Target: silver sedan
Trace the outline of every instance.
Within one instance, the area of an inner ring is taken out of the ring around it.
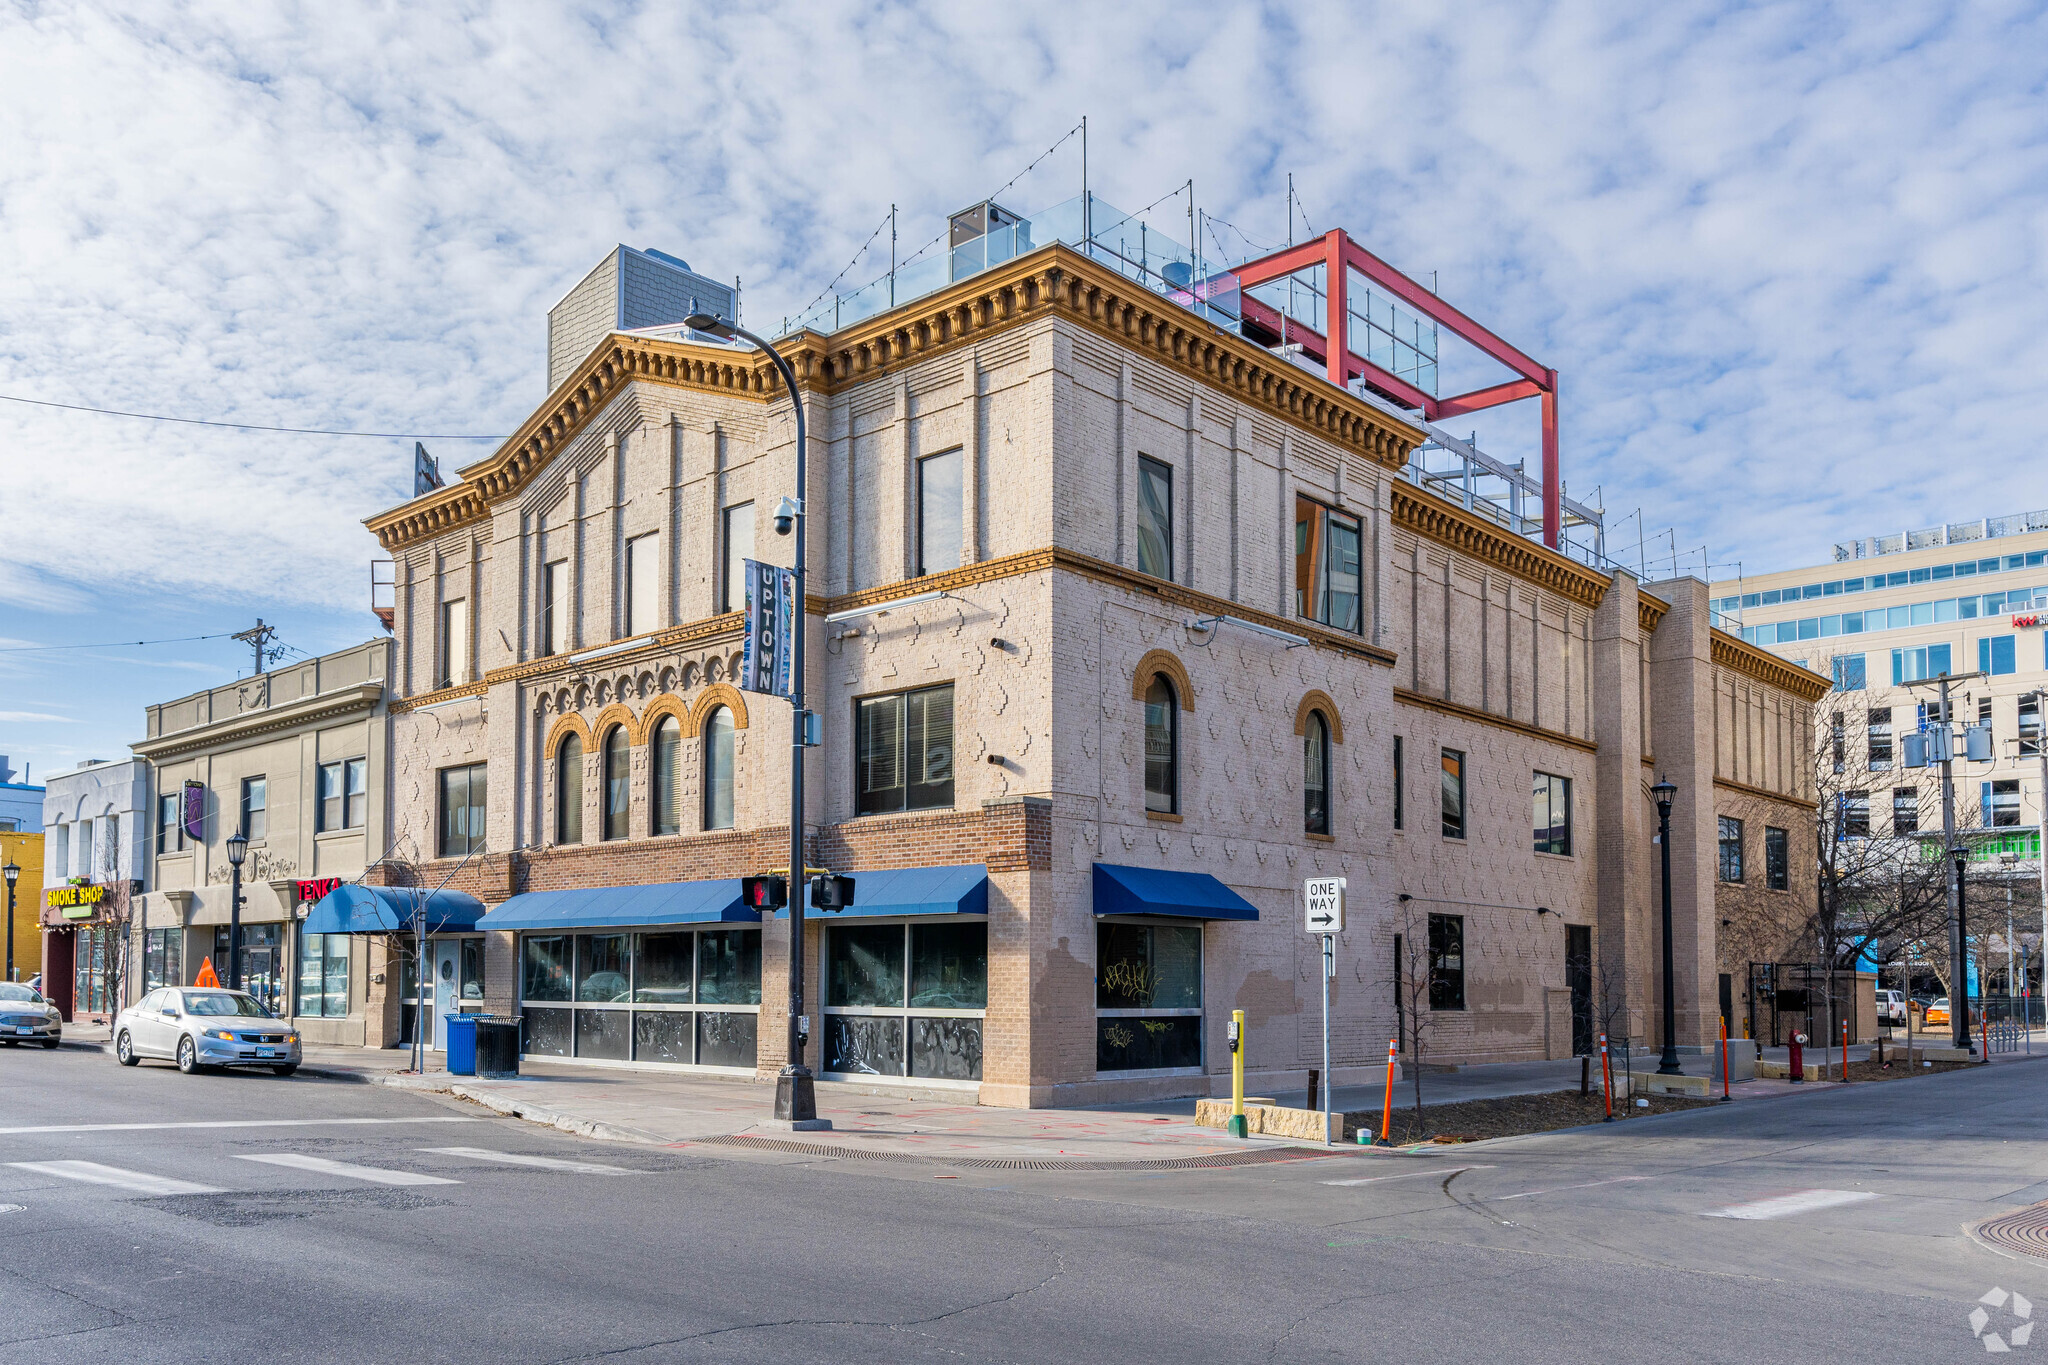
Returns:
[[[293,1074],[302,1059],[298,1030],[271,1014],[260,1001],[245,992],[196,987],[158,989],[117,1014],[113,1027],[115,1055],[122,1065],[132,1066],[146,1056],[173,1060],[185,1074],[222,1067],[268,1067],[281,1077]]]
[[[47,1049],[57,1048],[61,1042],[62,1022],[60,1012],[33,987],[16,983],[0,983],[0,1041],[9,1046],[29,1042],[39,1042]]]

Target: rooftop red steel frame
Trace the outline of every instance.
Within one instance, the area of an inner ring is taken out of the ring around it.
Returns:
[[[1327,318],[1348,318],[1348,275],[1353,269],[1447,332],[1473,345],[1520,377],[1507,382],[1447,398],[1434,397],[1372,362],[1289,319],[1283,334],[1325,365],[1329,381],[1342,389],[1358,376],[1404,405],[1418,409],[1431,422],[1532,397],[1541,398],[1542,444],[1543,542],[1552,549],[1559,549],[1563,521],[1558,442],[1557,374],[1352,241],[1342,229],[1334,229],[1317,239],[1232,268],[1245,289],[1321,265],[1326,269]],[[1241,299],[1245,319],[1281,334],[1280,313],[1247,295]]]

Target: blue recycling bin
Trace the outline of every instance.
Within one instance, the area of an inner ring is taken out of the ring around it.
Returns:
[[[446,1063],[449,1074],[472,1076],[476,1074],[476,1054],[477,1026],[475,1016],[451,1015],[443,1019],[446,1039]]]

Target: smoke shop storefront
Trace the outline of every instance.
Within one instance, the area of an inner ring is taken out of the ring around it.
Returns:
[[[77,883],[47,888],[40,916],[44,934],[43,990],[67,1021],[108,1018],[121,1007],[122,979],[127,966],[124,950],[129,903],[136,887],[131,882]]]

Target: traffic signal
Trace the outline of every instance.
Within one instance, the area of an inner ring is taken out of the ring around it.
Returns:
[[[826,873],[813,878],[811,882],[811,905],[817,909],[831,911],[844,910],[855,903],[855,879],[849,876]]]
[[[747,907],[760,911],[780,909],[787,904],[787,883],[785,877],[759,876],[742,878],[742,901]]]

